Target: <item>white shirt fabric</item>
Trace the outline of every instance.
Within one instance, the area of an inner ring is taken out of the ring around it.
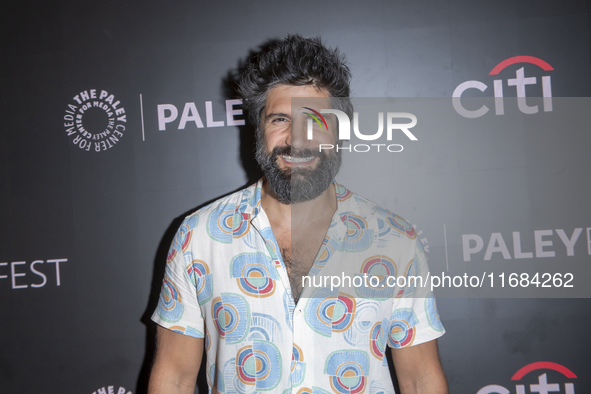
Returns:
[[[416,287],[395,288],[385,282],[388,277],[426,276],[428,270],[425,254],[413,228],[401,218],[335,183],[338,206],[298,303],[293,301],[289,279],[267,216],[260,204],[262,179],[256,184],[216,201],[187,217],[179,228],[169,251],[159,304],[151,319],[159,325],[182,334],[205,339],[207,359],[207,379],[210,392],[239,393],[271,392],[276,393],[394,393],[386,358],[387,345],[397,348],[415,345],[438,338],[445,332],[438,315],[435,299],[430,294],[422,296]],[[353,278],[353,284],[334,287],[336,277],[344,281],[346,276]],[[375,277],[373,285],[356,286],[368,277]],[[326,277],[329,282],[320,288],[320,282]]]

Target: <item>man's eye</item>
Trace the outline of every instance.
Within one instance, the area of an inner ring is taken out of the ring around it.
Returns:
[[[289,121],[287,119],[282,117],[274,118],[272,122],[277,123],[285,122]]]

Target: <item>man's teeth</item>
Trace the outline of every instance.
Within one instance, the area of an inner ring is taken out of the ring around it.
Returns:
[[[282,158],[286,161],[292,163],[299,163],[311,161],[313,158],[314,160],[314,156],[308,157],[302,157],[302,158],[283,155]]]

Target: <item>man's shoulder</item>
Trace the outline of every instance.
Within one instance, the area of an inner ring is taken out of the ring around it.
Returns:
[[[337,183],[335,185],[336,189],[337,199],[342,206],[342,211],[363,217],[367,220],[372,219],[377,219],[379,227],[386,225],[395,229],[413,239],[416,237],[415,231],[412,225],[406,220],[389,209],[371,200],[356,193]]]
[[[192,223],[194,228],[212,216],[218,217],[224,215],[231,217],[236,213],[249,213],[260,207],[260,187],[255,183],[247,187],[231,193],[220,198],[198,209],[185,217],[182,225]]]
[[[348,189],[344,186],[337,183],[335,185],[337,200],[342,206],[343,210],[349,211],[362,216],[375,216],[383,218],[391,216],[398,216],[389,209],[359,194]]]

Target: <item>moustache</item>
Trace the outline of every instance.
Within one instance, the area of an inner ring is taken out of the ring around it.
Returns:
[[[281,147],[276,147],[272,150],[271,155],[274,160],[279,156],[285,155],[297,158],[310,157],[317,157],[322,158],[326,157],[326,153],[312,150],[308,148],[299,149],[295,149],[288,145]]]

